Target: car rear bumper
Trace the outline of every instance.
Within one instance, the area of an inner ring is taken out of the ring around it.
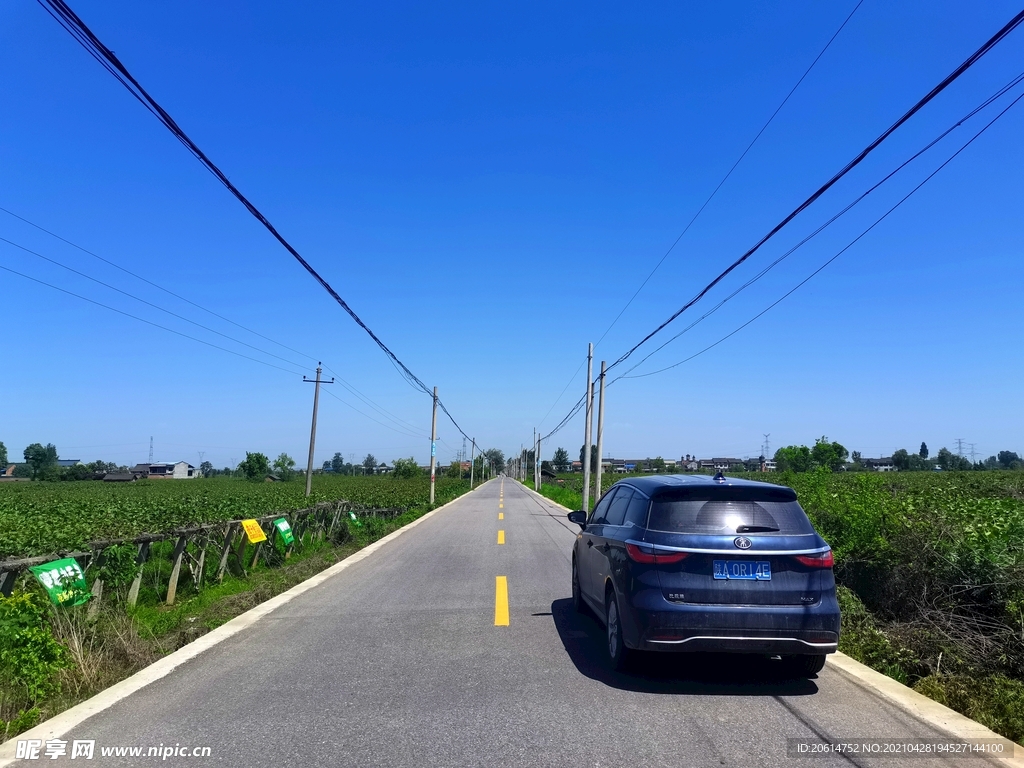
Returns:
[[[628,645],[643,650],[670,652],[727,652],[778,655],[826,654],[836,652],[840,629],[839,607],[833,595],[826,595],[819,603],[812,606],[738,606],[675,604],[662,601],[664,609],[651,611],[635,605],[632,618],[635,631]]]

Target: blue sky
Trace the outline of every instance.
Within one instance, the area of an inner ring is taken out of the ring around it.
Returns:
[[[466,432],[506,453],[555,426],[584,390],[580,362],[850,11],[855,3],[596,5],[462,5],[79,2],[73,7],[175,119],[418,376],[433,386]],[[157,460],[238,462],[248,449],[305,459],[312,388],[300,380],[321,360],[374,405],[337,383],[321,398],[317,464],[334,454],[429,457],[430,399],[409,386],[370,340],[222,186],[36,3],[21,0],[0,7],[0,206],[257,333],[228,324],[0,212],[0,236],[209,328],[198,328],[0,241],[0,265],[136,316],[285,369],[234,356],[0,270],[0,437],[15,459],[29,442],[54,442],[64,458],[143,461],[153,435]],[[1022,452],[1021,374],[1023,104],[1018,104],[896,212],[778,307],[709,352],[663,374],[617,381],[607,392],[605,450],[616,456],[756,455],[767,432],[773,448],[826,436],[871,456],[927,442],[933,452],[962,438],[983,458],[1005,448]],[[699,290],[1013,16],[1013,3],[882,3],[866,0],[726,184],[598,347],[596,359],[614,360]],[[674,335],[1016,75],[1024,45],[1019,29],[648,348]],[[1022,86],[962,127],[762,279],[634,371],[638,375],[683,360],[749,320],[850,242],[1020,93]],[[544,446],[578,452],[584,430],[579,416]],[[457,430],[441,416],[439,458],[447,461],[463,443]]]

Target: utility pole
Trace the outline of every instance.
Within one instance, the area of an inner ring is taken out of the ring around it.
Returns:
[[[595,476],[596,476],[595,491],[595,504],[601,495],[601,488],[603,445],[604,399],[606,363],[602,360],[601,367],[599,390],[598,417],[597,440],[597,455],[598,461]]]
[[[523,444],[521,444],[521,449],[519,458],[518,465],[517,477],[520,481],[525,482],[525,453],[523,449]]]
[[[538,431],[536,441],[535,464],[535,490],[539,492],[542,480],[541,475],[541,443],[542,437]]]
[[[321,381],[321,374],[322,370],[320,361],[318,364],[315,381],[303,376],[303,381],[315,383],[315,390],[312,417],[311,433],[306,476],[305,496],[309,497],[311,493],[311,482],[313,467],[316,428],[317,422],[319,392],[321,384],[334,384],[334,377],[329,381]]]
[[[475,438],[472,438],[471,451],[471,477],[470,490],[472,490],[474,485],[475,459]]]
[[[583,510],[589,512],[590,479],[591,469],[591,454],[593,407],[592,361],[593,355],[593,346],[591,342],[588,346],[587,369],[587,383],[585,415],[585,436],[583,460]]]
[[[429,502],[431,506],[434,504],[435,496],[436,451],[436,427],[437,405],[438,399],[436,385],[433,389],[433,403],[432,416],[431,439],[430,472],[430,485]]]
[[[537,433],[536,428],[534,428],[532,450],[534,453],[534,458],[532,464],[531,471],[535,488],[536,491],[537,489]]]
[[[154,460],[154,453],[153,438],[151,435],[150,439],[149,456],[149,464],[152,464]]]

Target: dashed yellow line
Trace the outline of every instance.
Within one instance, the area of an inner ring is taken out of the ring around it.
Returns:
[[[505,545],[505,537],[504,530],[499,530],[497,536],[497,544],[501,545]]]
[[[499,503],[499,509],[503,509],[503,503]]]
[[[499,520],[503,520],[504,518],[503,513],[501,512],[498,513],[498,518]]]
[[[496,588],[495,607],[494,622],[495,626],[509,626],[509,620],[508,595],[507,580],[506,576],[496,576]]]

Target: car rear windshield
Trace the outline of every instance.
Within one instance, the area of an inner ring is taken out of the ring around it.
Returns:
[[[717,534],[753,533],[758,534],[797,535],[814,533],[814,529],[791,490],[781,488],[777,491],[746,488],[723,488],[706,491],[675,492],[657,496],[652,504],[648,526],[652,530],[678,533]]]

